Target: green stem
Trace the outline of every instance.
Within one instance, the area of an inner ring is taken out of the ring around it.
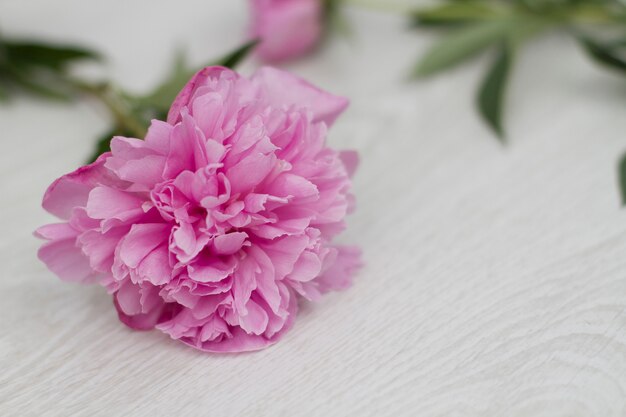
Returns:
[[[132,115],[131,108],[121,94],[109,83],[92,84],[87,82],[75,79],[68,79],[68,82],[79,91],[89,95],[99,100],[111,113],[116,123],[117,127],[121,130],[129,133],[138,138],[143,138],[147,130],[145,126]]]
[[[569,6],[564,6],[542,9],[533,8],[523,2],[513,13],[520,15],[524,14],[551,22],[555,25],[574,25],[578,26],[595,25],[620,25],[626,22],[623,14],[614,13],[611,9],[604,5],[588,4]]]
[[[341,0],[346,4],[376,10],[394,13],[407,14],[419,8],[416,2],[397,0]]]
[[[530,3],[522,2],[508,5],[505,1],[500,5],[507,9],[510,5],[513,9],[508,11],[518,14],[527,14],[537,17],[541,17],[552,20],[556,22],[568,22],[578,25],[593,25],[622,24],[626,23],[626,11],[621,13],[615,13],[605,5],[589,4],[567,7],[566,6],[556,7],[552,9],[538,9]],[[339,0],[346,4],[382,11],[404,14],[410,14],[420,10],[428,10],[429,6],[418,0]],[[497,7],[498,3],[492,4],[492,6]],[[448,4],[454,5],[454,1]]]
[[[596,25],[619,24],[623,24],[624,20],[620,21],[619,17],[611,14],[606,8],[598,7],[589,7],[585,8],[580,8],[571,12],[570,17],[571,21],[575,24],[586,25]]]

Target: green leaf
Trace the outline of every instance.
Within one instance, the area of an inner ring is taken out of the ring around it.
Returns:
[[[621,49],[622,48],[626,48],[626,38],[624,38],[620,39],[614,40],[608,43],[608,47],[612,49],[613,50]]]
[[[504,97],[512,60],[513,52],[508,43],[504,43],[500,48],[497,56],[481,85],[478,96],[478,105],[480,113],[489,126],[494,130],[500,140],[503,140],[502,113]]]
[[[461,1],[446,3],[438,6],[421,9],[412,13],[411,20],[413,26],[440,26],[455,25],[484,20],[494,19],[503,15],[502,10],[495,9],[493,4],[481,1],[466,0],[461,2]]]
[[[138,105],[144,108],[148,107],[156,113],[166,113],[169,108],[176,97],[189,80],[199,69],[191,69],[186,65],[184,55],[179,53],[176,59],[171,73],[168,78],[151,93],[143,97],[137,99]],[[234,68],[258,43],[258,40],[253,40],[240,47],[218,60],[214,61],[207,65],[218,65],[230,68]]]
[[[3,84],[0,84],[0,103],[7,102],[9,99],[9,92],[8,92]]]
[[[335,33],[348,39],[352,38],[354,34],[353,28],[344,12],[341,10],[337,10],[330,15],[326,17],[326,27],[328,27],[327,33],[331,36]]]
[[[138,99],[140,105],[154,108],[159,112],[166,111],[170,106],[180,91],[195,73],[195,70],[188,69],[185,63],[185,59],[183,54],[179,52],[176,57],[173,67],[169,76],[151,93]]]
[[[19,66],[31,66],[44,67],[56,70],[59,70],[69,63],[78,60],[95,60],[99,59],[99,55],[94,51],[81,47],[69,45],[56,45],[43,43],[23,41],[8,41],[4,40],[4,52],[6,59],[14,65]]]
[[[626,72],[626,60],[621,57],[615,50],[616,48],[601,43],[585,37],[579,37],[579,41],[581,45],[590,56],[597,62],[605,66],[624,72]]]
[[[323,0],[323,24],[326,29],[324,33],[326,37],[331,36],[336,33],[345,37],[348,38],[352,37],[353,31],[351,26],[343,11],[342,4],[342,0]]]
[[[38,82],[30,79],[23,78],[15,81],[23,90],[32,95],[51,100],[61,101],[66,102],[71,100],[71,97],[67,94],[58,90],[56,90]]]
[[[228,68],[233,69],[257,46],[260,41],[259,39],[255,39],[250,41],[218,60],[214,65],[220,65]]]
[[[54,87],[49,86],[49,84],[53,84],[52,80],[41,79],[27,72],[23,72],[20,70],[11,66],[6,66],[4,69],[8,75],[7,81],[12,83],[29,93],[47,99],[63,101],[69,101],[71,98],[70,94]]]
[[[624,205],[626,205],[626,154],[623,154],[620,159],[619,164],[619,184],[621,193],[622,203]]]
[[[420,77],[429,76],[457,65],[469,58],[477,54],[496,42],[501,41],[507,35],[507,31],[510,26],[510,22],[497,20],[472,24],[456,30],[433,46],[425,55],[421,60],[415,70],[415,75]]]
[[[98,54],[88,49],[69,45],[57,45],[35,41],[12,40],[0,37],[0,79],[9,90],[0,95],[7,97],[7,93],[13,90],[26,92],[47,99],[69,101],[72,96],[72,90],[66,81],[65,66],[73,61],[88,59],[98,59]]]

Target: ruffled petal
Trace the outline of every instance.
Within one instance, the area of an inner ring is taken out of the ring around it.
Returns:
[[[188,106],[198,88],[206,85],[209,80],[220,78],[221,76],[225,76],[231,79],[238,79],[239,75],[235,72],[227,68],[218,66],[213,66],[211,67],[207,67],[199,71],[194,75],[177,96],[169,110],[167,121],[170,125],[174,125],[181,120],[181,113],[182,109]]]
[[[336,256],[333,261],[330,256],[325,269],[321,275],[316,279],[319,289],[323,292],[327,292],[333,290],[346,290],[352,283],[352,279],[354,275],[363,265],[361,257],[361,251],[358,247],[348,246],[338,246],[336,249]]]
[[[263,67],[255,72],[251,79],[253,85],[259,90],[259,94],[264,96],[274,105],[279,107],[284,106],[288,107],[295,106],[309,109],[313,114],[313,122],[323,122],[330,126],[347,107],[350,102],[345,98],[331,94],[290,73],[270,67]]]
[[[49,241],[42,246],[38,252],[38,258],[54,273],[63,280],[71,282],[89,283],[93,282],[98,278],[99,274],[92,269],[88,259],[82,252],[76,243],[76,236]]]
[[[115,186],[123,184],[120,180],[112,175],[104,166],[105,161],[110,155],[110,153],[104,153],[94,163],[84,166],[69,174],[62,176],[50,185],[44,195],[42,205],[45,210],[54,215],[62,219],[69,219],[74,207],[85,207],[90,191],[95,187],[102,184]]]

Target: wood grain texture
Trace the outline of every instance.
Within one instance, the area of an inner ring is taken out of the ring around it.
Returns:
[[[533,45],[519,58],[508,99],[509,147],[500,147],[472,110],[472,95],[486,60],[425,82],[409,83],[403,78],[433,37],[407,31],[401,17],[350,10],[355,32],[354,41],[335,40],[315,55],[288,67],[327,88],[350,97],[353,105],[333,129],[330,140],[335,147],[359,149],[363,161],[355,183],[359,206],[343,239],[363,246],[367,265],[349,291],[331,295],[317,305],[303,304],[296,326],[281,343],[259,353],[238,355],[207,355],[178,344],[158,332],[132,332],[119,323],[104,289],[62,284],[35,259],[38,242],[30,235],[33,229],[51,219],[38,206],[47,183],[83,161],[95,136],[105,124],[90,106],[50,106],[24,99],[0,110],[0,306],[0,415],[5,416],[481,416],[625,416],[626,408],[626,211],[620,209],[615,170],[618,155],[626,148],[625,88],[622,80],[597,69],[566,39],[554,37]],[[65,0],[32,2],[0,1],[0,25],[4,32],[43,35],[66,40],[81,39],[102,49],[112,58],[108,69],[119,82],[145,90],[163,74],[175,45],[184,43],[197,63],[236,45],[246,25],[245,2],[183,0],[173,3]],[[249,72],[257,63],[250,61],[242,71]]]

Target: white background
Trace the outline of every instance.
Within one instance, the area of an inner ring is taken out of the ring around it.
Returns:
[[[423,83],[406,81],[412,63],[436,38],[430,33],[411,31],[402,16],[351,9],[348,14],[355,30],[352,40],[334,39],[317,54],[287,67],[331,91],[351,97],[352,106],[331,131],[330,143],[337,148],[358,148],[363,161],[354,183],[359,205],[342,240],[362,245],[367,265],[349,291],[331,295],[318,305],[303,305],[294,329],[278,344],[258,353],[238,355],[204,355],[157,332],[132,332],[118,321],[110,299],[102,288],[62,284],[35,258],[39,243],[30,233],[51,219],[40,207],[40,199],[50,181],[80,165],[107,124],[96,105],[51,105],[22,97],[0,112],[0,416],[86,415],[203,416],[626,416],[626,210],[620,208],[616,176],[616,159],[626,148],[626,83],[592,64],[569,39],[556,34],[531,45],[517,59],[507,102],[508,147],[500,146],[472,109],[474,92],[488,57]],[[241,43],[248,15],[243,1],[46,1],[0,0],[0,28],[5,35],[43,35],[53,40],[78,41],[99,48],[109,57],[107,73],[122,85],[142,92],[165,75],[177,44],[186,46],[193,63],[205,62]],[[248,74],[259,64],[251,59],[241,70]]]

